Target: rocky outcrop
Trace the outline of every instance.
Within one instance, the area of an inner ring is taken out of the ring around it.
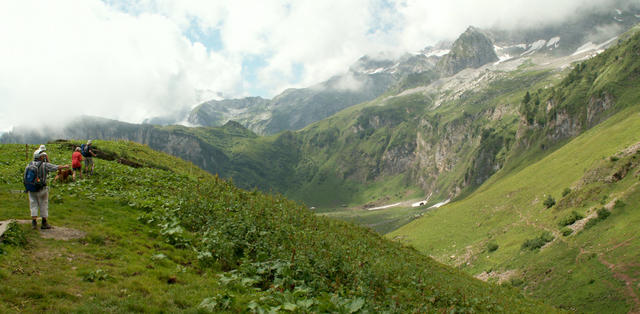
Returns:
[[[613,96],[607,93],[604,93],[598,97],[594,96],[588,97],[587,103],[581,106],[576,106],[571,108],[565,107],[560,108],[554,98],[549,99],[544,105],[544,114],[534,119],[528,119],[525,115],[521,115],[519,127],[516,137],[517,142],[516,146],[522,149],[527,149],[542,136],[542,147],[548,147],[563,140],[575,137],[580,134],[608,118],[616,110],[609,110],[615,108],[615,100]]]
[[[469,27],[453,44],[451,51],[440,60],[437,65],[437,69],[445,76],[450,76],[457,73],[466,68],[477,68],[488,63],[494,62],[499,60],[495,52],[492,41],[481,31],[474,27]]]

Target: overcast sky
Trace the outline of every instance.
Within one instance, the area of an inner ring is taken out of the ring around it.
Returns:
[[[508,27],[557,22],[584,7],[602,7],[613,2],[609,0],[450,0],[446,1],[416,0],[336,0],[256,1],[170,0],[108,1],[94,0],[0,0],[0,132],[9,130],[13,125],[34,124],[85,114],[136,122],[215,98],[233,98],[247,96],[273,97],[287,87],[302,87],[317,83],[346,70],[360,56],[384,51],[394,53],[415,52],[442,39],[453,39],[471,25],[482,27],[500,26]]]

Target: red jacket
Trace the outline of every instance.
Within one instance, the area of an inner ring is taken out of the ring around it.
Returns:
[[[82,155],[80,152],[76,151],[72,153],[72,168],[80,168],[81,166],[81,162],[83,159]]]

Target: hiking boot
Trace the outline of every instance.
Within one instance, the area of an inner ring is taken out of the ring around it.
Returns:
[[[52,229],[52,226],[48,224],[49,223],[45,220],[47,219],[43,219],[41,227],[41,229]]]
[[[32,229],[37,229],[37,222],[34,218],[32,221]]]

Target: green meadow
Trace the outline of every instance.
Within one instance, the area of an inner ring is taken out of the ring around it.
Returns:
[[[527,298],[516,289],[485,283],[457,270],[443,265],[412,249],[385,239],[370,230],[337,220],[317,216],[305,207],[280,196],[242,190],[183,161],[130,142],[95,141],[103,159],[96,159],[96,174],[73,183],[50,183],[50,222],[55,228],[51,230],[32,230],[29,224],[11,226],[0,245],[0,312],[74,312],[83,313],[106,312],[292,312],[296,313],[319,312],[436,312],[441,311],[474,312],[504,311],[515,312],[554,312],[553,308]],[[27,196],[22,193],[22,176],[27,156],[36,148],[22,145],[1,145],[0,150],[0,219],[29,219]],[[49,143],[47,147],[52,163],[67,164],[70,160],[72,142]],[[80,235],[69,239],[43,237],[73,229]]]

